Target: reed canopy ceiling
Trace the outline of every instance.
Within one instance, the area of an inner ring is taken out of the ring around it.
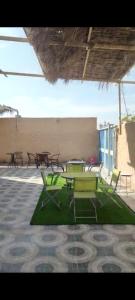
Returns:
[[[64,79],[66,83],[70,80],[84,80],[106,82],[117,81],[121,80],[124,76],[135,63],[135,27],[23,27],[29,42],[33,45],[33,46],[38,58],[45,77],[49,82],[53,83],[60,79]]]
[[[12,113],[16,111],[17,113],[18,110],[8,106],[4,105],[1,105],[0,103],[0,115],[4,114],[4,113],[8,112]]]

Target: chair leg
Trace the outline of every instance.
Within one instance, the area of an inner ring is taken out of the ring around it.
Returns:
[[[51,185],[54,184],[52,185],[56,185],[57,182],[60,176],[59,174],[55,173],[53,173],[52,176]]]
[[[56,195],[60,192],[57,192],[53,195],[48,194],[50,193],[46,193],[46,200],[44,201],[42,201],[40,209],[44,208],[47,204],[50,200],[51,201],[60,209],[62,208],[60,206],[55,199]]]
[[[40,162],[39,164],[38,160],[35,159],[35,164],[37,168],[37,170],[40,165]]]
[[[96,206],[93,200],[91,200],[92,203],[95,210],[95,215],[96,221],[97,223],[97,213]]]
[[[92,204],[94,208],[95,212],[95,216],[86,217],[84,216],[77,217],[76,214],[75,199],[76,198],[71,199],[74,201],[74,215],[75,223],[77,218],[79,219],[88,218],[90,218],[88,219],[92,218],[96,219],[96,224],[98,220],[97,217],[97,211],[96,206],[93,200],[91,199],[89,199],[90,204],[92,201]]]
[[[71,208],[72,203],[74,202],[74,198],[72,198],[70,202],[69,207]]]
[[[68,182],[67,183],[67,189],[71,190],[72,186],[72,183]]]
[[[53,198],[52,201],[59,209],[61,209],[60,205],[56,202],[58,201],[55,201]]]
[[[75,198],[73,198],[74,204],[74,214],[75,224],[76,222],[76,213],[75,202]]]
[[[39,209],[40,210],[45,207],[50,200],[48,198],[48,201],[42,201],[41,205]]]
[[[111,195],[109,195],[109,196],[112,201],[120,208],[122,208],[122,206],[118,203],[117,202],[112,196],[116,193],[113,192],[111,197]],[[108,196],[108,192],[106,191],[103,192]]]
[[[51,180],[51,186],[53,183],[53,179],[54,181],[55,174],[53,172]]]

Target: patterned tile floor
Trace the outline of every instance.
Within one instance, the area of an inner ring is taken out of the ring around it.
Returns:
[[[12,168],[0,167],[0,272],[77,272],[135,272],[135,225],[89,225],[49,226],[33,226],[29,225],[30,220],[42,189],[42,182],[40,176],[40,170],[33,168]]]

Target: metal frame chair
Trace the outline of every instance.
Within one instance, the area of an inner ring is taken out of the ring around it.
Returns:
[[[54,171],[53,167],[56,166],[59,168],[61,168],[64,173],[64,167],[63,166],[59,161],[60,153],[55,153],[57,154],[53,154],[48,157],[48,168],[50,166],[52,170],[53,171]]]
[[[56,197],[62,190],[63,189],[59,186],[55,185],[48,185],[47,182],[47,174],[44,173],[44,171],[41,171],[41,176],[43,181],[45,194],[45,200],[42,201],[40,209],[44,208],[50,200],[51,201],[57,206],[57,208],[61,209],[60,204],[56,199]],[[54,192],[52,195],[51,192]]]
[[[49,164],[48,161],[48,154],[46,153],[36,153],[36,162],[37,168],[43,164],[44,164],[47,168]]]
[[[70,163],[67,163],[66,166],[66,172],[83,172],[84,170],[84,165],[79,163],[74,163],[76,164],[72,163],[74,164]]]
[[[103,183],[103,189],[110,189],[111,188],[113,192],[115,192],[117,188],[118,183],[120,176],[121,171],[117,170],[119,169],[114,168],[112,171],[112,173],[111,177],[110,184],[105,183],[104,185]]]
[[[84,165],[83,164],[75,163],[77,164],[67,163],[66,166],[66,172],[78,172],[76,173],[81,172],[85,171],[84,170]],[[66,183],[68,188],[71,189],[71,188],[73,184],[73,180],[69,179],[66,179]]]
[[[38,153],[36,154],[37,158],[37,168],[43,164],[45,165],[46,169],[48,169],[50,167],[53,173],[54,171],[54,166],[56,166],[62,169],[63,173],[64,172],[64,168],[62,164],[59,161],[59,157],[60,153],[51,155],[52,156],[49,156],[49,152],[44,152],[42,153]]]
[[[28,159],[27,166],[27,167],[33,164],[34,162],[37,168],[37,158],[36,154],[27,152]]]
[[[11,165],[11,167],[16,165],[15,164],[14,153],[7,153],[5,154],[10,155],[10,158],[8,162],[8,167],[10,167]]]
[[[103,162],[101,162],[99,166],[99,167],[98,171],[95,172],[98,177],[98,182],[102,182],[102,178],[101,174],[103,167]],[[93,170],[91,169],[95,167],[95,165],[92,165],[90,168],[90,172],[91,171]]]
[[[49,160],[57,164],[59,164],[59,159],[60,153],[55,153],[57,154],[53,154],[49,156]]]
[[[14,152],[14,162],[15,166],[18,166],[20,162],[20,165],[24,166],[23,165],[23,152]]]
[[[100,186],[103,191],[107,194],[110,188],[112,190],[112,194],[114,194],[116,192],[118,183],[120,176],[121,171],[117,170],[119,169],[114,168],[112,171],[111,180],[110,179],[110,184],[105,183],[104,185],[103,182],[103,177],[102,180],[102,185]],[[113,196],[112,198],[110,194],[110,198],[111,198],[113,202],[115,202],[116,205],[121,208],[121,207],[119,203],[117,203],[117,201],[113,199]]]
[[[97,189],[97,177],[92,177],[88,178],[75,178],[74,181],[74,187],[73,198],[70,204],[70,206],[73,200],[74,206],[74,217],[76,223],[76,219],[92,218],[96,219],[96,223],[97,221],[97,213],[96,206],[93,200],[96,199],[96,195],[95,193]],[[86,198],[87,199],[91,202],[93,206],[95,211],[95,215],[93,216],[87,216],[81,215],[83,216],[77,216],[76,209],[76,200],[79,200],[77,199],[82,199],[83,202]]]

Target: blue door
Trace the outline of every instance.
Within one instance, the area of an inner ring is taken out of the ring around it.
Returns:
[[[108,175],[116,165],[116,127],[112,126],[114,127],[109,126],[109,127],[102,129],[99,130],[99,155],[100,161],[102,161],[104,166],[108,171]]]

